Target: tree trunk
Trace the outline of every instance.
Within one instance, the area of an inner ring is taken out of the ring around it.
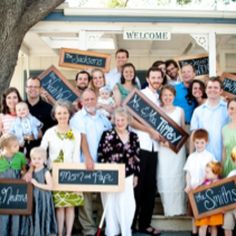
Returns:
[[[6,88],[8,88],[16,65],[21,44],[26,33],[31,27],[41,20],[60,4],[65,0],[1,0],[0,3],[0,90],[1,94]]]

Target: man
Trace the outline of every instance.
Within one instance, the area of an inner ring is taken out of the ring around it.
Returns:
[[[138,135],[140,142],[140,174],[137,187],[135,188],[136,210],[135,216],[133,224],[133,228],[135,231],[137,217],[138,219],[138,223],[139,231],[142,232],[154,235],[159,235],[160,231],[150,226],[154,207],[155,203],[156,187],[156,173],[157,159],[159,147],[159,143],[157,141],[161,139],[158,133],[139,123],[133,122],[132,126],[137,129],[136,132]],[[148,85],[145,89],[140,91],[151,100],[157,106],[159,106],[159,96],[157,90],[161,87],[163,80],[163,72],[159,69],[155,67],[151,67],[147,72],[146,78]]]
[[[116,68],[115,68],[105,75],[106,80],[106,84],[110,86],[110,87],[113,91],[114,86],[118,83],[120,83],[122,69],[123,65],[127,63],[129,58],[129,52],[125,49],[118,49],[115,54]],[[140,87],[141,89],[141,85],[139,80],[137,76],[135,80],[139,89]]]
[[[40,98],[41,85],[41,81],[39,78],[35,77],[31,77],[27,80],[26,85],[26,93],[27,99],[26,97],[26,102],[28,105],[30,113],[37,118],[43,123],[42,132],[43,133],[49,128],[53,126],[55,123],[52,118],[51,115],[52,106]],[[37,140],[33,140],[30,142],[31,148],[40,145],[41,140],[40,138]]]
[[[179,68],[177,62],[174,60],[170,59],[165,62],[166,68],[166,72],[170,79],[169,82],[172,85],[178,84],[181,81],[179,75]]]
[[[76,86],[79,91],[79,92],[81,96],[83,92],[87,87],[88,89],[88,87],[90,80],[90,74],[86,71],[82,70],[84,71],[81,71],[77,73],[75,78],[76,84]]]
[[[75,78],[76,84],[77,90],[78,88],[79,95],[78,99],[74,102],[73,103],[74,106],[76,111],[77,111],[82,108],[81,103],[81,96],[83,92],[87,87],[88,89],[89,81],[90,83],[90,78],[91,78],[89,73],[88,72],[83,70],[84,71],[81,71],[77,73]]]
[[[207,130],[209,134],[209,142],[207,146],[207,150],[212,153],[215,157],[217,161],[222,161],[222,142],[223,144],[222,135],[222,128],[229,120],[227,110],[227,106],[226,101],[222,100],[221,95],[223,91],[223,84],[219,77],[211,77],[207,83],[206,90],[207,98],[206,102],[197,108],[195,110],[192,117],[191,122],[191,132],[197,129],[202,128]],[[194,151],[193,150],[193,146],[191,139],[190,148],[190,152]]]
[[[98,112],[96,108],[97,104],[97,100],[96,95],[91,89],[86,89],[82,95],[82,102],[83,108],[75,114],[72,118],[70,122],[71,127],[76,129],[81,132],[82,136],[87,138],[81,140],[87,140],[90,154],[96,164],[97,160],[97,150],[100,139],[103,132],[111,128],[111,124],[109,120],[105,116]],[[80,208],[79,213],[79,219],[83,229],[83,235],[95,235],[97,228],[92,215],[93,211],[92,206],[92,193],[84,193],[85,202],[84,206]],[[81,162],[85,161],[83,154]]]
[[[183,109],[185,113],[185,123],[186,125],[190,125],[190,123],[193,111],[197,105],[194,99],[191,99],[187,96],[189,95],[189,91],[188,89],[192,81],[195,77],[195,71],[194,67],[190,64],[185,64],[187,65],[183,65],[182,69],[181,69],[183,81],[178,84],[175,85],[176,92],[176,96],[174,101],[174,105],[183,108]]]

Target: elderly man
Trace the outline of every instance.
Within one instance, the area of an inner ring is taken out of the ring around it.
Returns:
[[[82,142],[87,140],[90,154],[92,157],[94,162],[97,162],[97,150],[100,139],[103,132],[111,128],[111,124],[109,120],[105,116],[98,112],[96,108],[97,104],[97,100],[96,95],[92,89],[86,89],[82,95],[82,104],[83,106],[81,110],[79,111],[71,118],[70,125],[74,128],[81,132],[82,136],[87,138],[82,138]],[[92,213],[93,213],[92,204],[92,193],[84,193],[85,202],[84,206],[80,208],[79,215],[79,220],[82,226],[83,230],[83,235],[93,235],[96,233],[97,227],[94,221]],[[87,161],[82,154],[82,162]]]

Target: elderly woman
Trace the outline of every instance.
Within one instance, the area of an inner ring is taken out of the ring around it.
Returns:
[[[98,161],[102,163],[121,163],[125,164],[125,172],[126,176],[125,183],[125,188],[123,192],[113,193],[102,193],[102,199],[103,205],[106,210],[105,214],[106,224],[105,234],[110,236],[119,235],[132,236],[131,227],[135,211],[135,205],[134,192],[133,188],[137,185],[137,181],[139,172],[139,143],[137,135],[133,131],[128,131],[127,127],[129,123],[130,118],[127,112],[124,108],[117,108],[114,113],[114,123],[115,125],[113,129],[104,132],[101,138],[98,150]]]
[[[49,161],[48,165],[50,169],[52,162],[67,163],[80,163],[81,138],[81,134],[77,131],[72,129],[69,125],[69,120],[72,114],[72,109],[71,104],[66,101],[58,100],[55,104],[52,111],[53,116],[57,122],[57,125],[54,126],[46,131],[42,139],[41,146],[42,147],[49,150]],[[66,234],[67,236],[71,235],[73,225],[74,221],[74,207],[78,206],[83,204],[83,196],[80,194],[72,192],[54,192],[53,195],[58,225],[58,236],[63,236],[64,220],[66,224]]]

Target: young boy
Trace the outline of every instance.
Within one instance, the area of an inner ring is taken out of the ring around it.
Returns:
[[[207,164],[211,161],[216,161],[214,156],[210,152],[206,150],[206,146],[209,140],[208,136],[208,132],[204,129],[197,129],[194,133],[192,138],[194,144],[195,150],[196,151],[189,155],[189,156],[185,164],[184,169],[186,172],[186,183],[185,192],[187,193],[198,186],[201,185],[204,180],[205,174],[205,169]],[[197,229],[194,224],[194,221],[193,224],[192,235],[198,235],[197,233]]]
[[[236,209],[229,211],[224,214],[224,221],[223,228],[225,232],[225,236],[233,236],[233,230],[235,226],[236,220]],[[231,153],[231,158],[235,165],[236,166],[236,147],[234,147]],[[227,177],[229,177],[236,176],[236,168],[235,169],[231,171]]]

